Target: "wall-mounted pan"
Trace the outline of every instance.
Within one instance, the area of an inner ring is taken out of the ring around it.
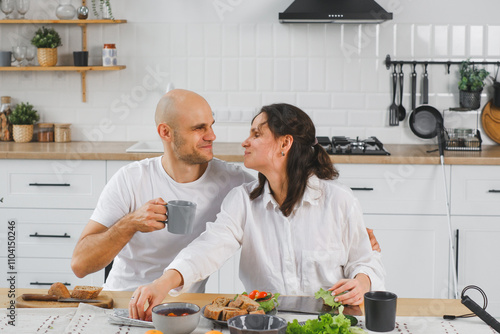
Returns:
[[[421,138],[430,139],[436,137],[440,131],[443,127],[443,118],[440,112],[435,108],[431,106],[427,105],[422,105],[418,107],[411,113],[409,121],[410,128],[415,135]]]

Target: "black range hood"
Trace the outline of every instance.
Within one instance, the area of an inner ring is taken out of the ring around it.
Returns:
[[[381,23],[387,20],[391,20],[393,15],[385,10],[373,0],[295,0],[285,11],[279,14],[279,19],[281,23]]]

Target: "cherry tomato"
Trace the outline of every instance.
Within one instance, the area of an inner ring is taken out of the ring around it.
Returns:
[[[177,315],[173,313],[169,313],[168,316],[177,316]]]
[[[189,315],[189,313],[184,313],[180,316],[184,316]]]
[[[261,292],[260,292],[256,295],[256,299],[261,299],[267,297],[268,293],[264,291]]]
[[[253,290],[248,296],[250,299],[255,300],[256,295],[260,292],[257,290]]]

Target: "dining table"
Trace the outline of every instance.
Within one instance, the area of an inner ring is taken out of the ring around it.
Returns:
[[[16,306],[16,300],[23,294],[34,293],[45,294],[48,290],[40,289],[14,289],[0,288],[0,333],[47,333],[98,334],[102,333],[131,334],[144,334],[149,328],[118,324],[113,324],[109,318],[113,313],[127,309],[133,291],[103,291],[100,293],[113,298],[113,309],[105,309],[82,303],[78,307],[36,308],[21,308]],[[443,315],[463,315],[471,312],[457,299],[398,298],[397,302],[396,327],[391,333],[406,333],[410,334],[429,333],[481,334],[486,333],[496,333],[493,329],[476,317],[447,320],[443,319]],[[196,304],[201,307],[211,303],[218,296],[233,298],[235,294],[186,293],[175,297],[168,295],[163,302],[187,302]],[[229,330],[224,326],[205,318],[201,317],[200,322],[193,334],[203,334],[211,330],[217,330],[225,334],[229,334]],[[317,315],[297,313],[279,312],[276,314],[290,322],[294,320],[303,321],[317,318]],[[366,330],[364,326],[364,308],[362,303],[360,307],[362,315],[356,317],[359,321],[358,325]]]

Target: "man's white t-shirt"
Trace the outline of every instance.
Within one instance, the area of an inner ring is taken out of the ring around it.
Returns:
[[[161,163],[161,157],[134,162],[120,169],[106,185],[99,199],[97,206],[90,219],[95,221],[109,228],[125,215],[138,209],[148,201],[160,197],[166,202],[177,199],[195,202],[197,206],[193,233],[188,235],[171,234],[166,228],[158,231],[147,233],[137,232],[114,259],[114,263],[104,286],[105,290],[118,290],[133,291],[140,285],[151,283],[163,274],[163,270],[167,267],[180,251],[205,230],[207,222],[215,221],[216,216],[219,211],[223,200],[230,190],[244,183],[252,181],[254,178],[239,167],[217,159],[210,161],[205,172],[198,180],[188,183],[179,183],[173,180],[165,171]],[[206,280],[192,287],[189,292],[203,292]]]

